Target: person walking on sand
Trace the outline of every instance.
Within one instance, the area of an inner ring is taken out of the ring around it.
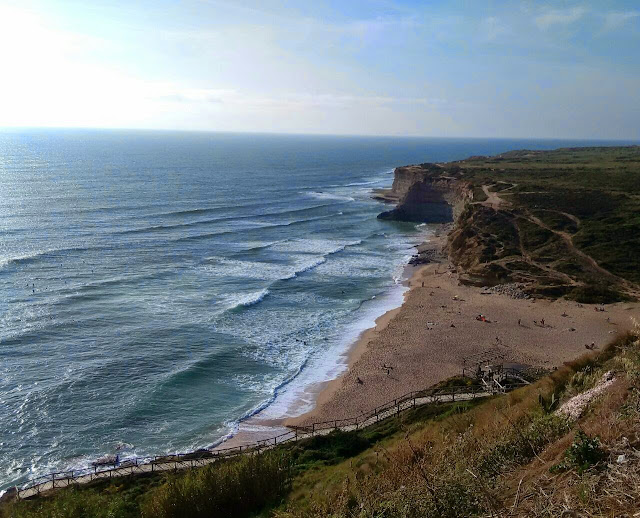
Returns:
[[[518,322],[518,326],[521,326],[521,320],[519,317]]]
[[[545,325],[545,321],[543,317],[541,320],[542,327],[546,326]]]

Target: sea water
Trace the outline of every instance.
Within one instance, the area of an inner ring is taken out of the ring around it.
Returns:
[[[387,207],[371,199],[371,189],[391,186],[393,167],[403,164],[450,160],[520,148],[551,148],[580,142],[378,138],[90,130],[4,130],[0,131],[0,489],[55,470],[84,467],[101,455],[118,452],[121,457],[177,452],[210,446],[234,433],[239,421],[262,410],[275,417],[308,410],[314,401],[300,401],[305,386],[335,377],[345,365],[340,356],[363,329],[372,325],[376,317],[402,302],[401,272],[421,236],[415,225],[376,220],[376,215]]]

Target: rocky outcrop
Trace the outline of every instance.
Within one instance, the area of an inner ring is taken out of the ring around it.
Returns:
[[[445,171],[437,164],[423,164],[415,166],[397,167],[394,172],[394,181],[391,189],[379,190],[374,194],[374,198],[387,202],[397,203],[396,208],[382,213],[377,217],[382,219],[417,222],[439,223],[452,222],[466,199],[470,197],[470,192],[465,183],[451,174],[457,172],[449,169]]]

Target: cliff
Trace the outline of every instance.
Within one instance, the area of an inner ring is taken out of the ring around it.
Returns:
[[[384,190],[380,189],[375,193],[374,198],[387,202],[398,203],[394,209],[381,213],[378,217],[382,219],[417,222],[439,223],[452,222],[466,200],[471,198],[471,192],[465,183],[455,176],[456,170],[447,169],[445,174],[443,167],[437,164],[423,164],[395,168],[392,189]]]

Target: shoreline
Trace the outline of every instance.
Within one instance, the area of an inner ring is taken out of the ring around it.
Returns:
[[[296,402],[287,408],[286,414],[281,417],[271,417],[263,415],[269,411],[269,406],[238,422],[237,427],[227,438],[215,444],[214,449],[248,445],[289,431],[289,426],[295,426],[296,422],[314,414],[318,407],[331,397],[335,390],[339,389],[341,381],[366,350],[369,342],[374,338],[392,321],[394,317],[402,308],[411,289],[412,280],[417,272],[423,265],[414,265],[407,261],[402,267],[401,285],[405,288],[401,304],[386,310],[376,318],[370,326],[362,330],[352,339],[345,343],[344,349],[339,353],[336,359],[336,367],[341,363],[343,367],[333,378],[315,382],[305,386],[303,390],[304,398],[298,397]],[[438,224],[431,224],[426,232],[422,232],[416,243],[412,248],[414,252],[411,257],[422,251],[426,244],[441,238],[441,230],[446,225]],[[312,407],[298,414],[295,410],[308,405],[310,400]]]
[[[604,312],[594,310],[598,305],[587,305],[565,300],[515,298],[508,293],[460,284],[456,270],[441,252],[448,236],[444,233],[418,248],[434,250],[440,257],[429,264],[414,266],[402,306],[387,312],[376,320],[376,325],[364,332],[349,350],[348,369],[337,378],[320,385],[313,410],[296,417],[286,418],[278,423],[281,427],[305,425],[315,422],[352,417],[410,391],[424,389],[461,373],[465,357],[486,353],[503,355],[505,362],[551,370],[590,351],[585,347],[593,344],[599,350],[615,336],[632,328],[632,316],[638,317],[640,306],[639,302],[625,302],[606,305]],[[477,314],[487,315],[488,322],[476,321]],[[546,320],[543,325],[537,318]]]
[[[403,307],[406,302],[411,290],[415,288],[419,274],[430,265],[426,264],[415,265],[407,264],[404,271],[407,277],[403,279],[403,283],[408,289],[403,295],[403,301],[401,306],[389,310],[377,318],[374,326],[363,331],[355,341],[349,345],[345,353],[347,357],[347,369],[336,378],[318,383],[316,387],[310,387],[310,391],[315,394],[314,408],[298,416],[285,418],[279,423],[286,427],[296,426],[314,419],[317,415],[320,407],[329,402],[341,387],[343,379],[347,374],[366,352],[369,344],[385,330],[397,315],[401,313]],[[437,253],[441,253],[443,237],[436,231],[431,238],[417,245],[416,250],[425,249],[425,246]],[[430,264],[440,264],[442,262],[435,262]]]
[[[314,405],[312,409],[297,416],[283,418],[279,423],[286,427],[294,426],[307,420],[313,416],[318,407],[329,401],[330,399],[340,387],[342,378],[353,366],[366,351],[368,343],[377,336],[386,328],[396,315],[401,311],[402,305],[398,307],[387,311],[377,318],[374,326],[363,331],[357,339],[348,346],[344,353],[347,359],[346,362],[347,367],[345,371],[339,374],[336,378],[317,383],[314,385],[307,387],[307,392],[314,395]],[[408,286],[416,272],[420,267],[407,266],[413,270],[408,278],[402,282]],[[410,288],[403,296],[405,300]]]
[[[312,409],[296,416],[266,419],[257,414],[243,422],[237,432],[219,447],[244,445],[288,431],[289,427],[352,417],[411,391],[424,389],[461,373],[465,357],[486,353],[503,355],[506,362],[550,370],[576,358],[589,351],[585,346],[591,344],[597,349],[604,347],[614,336],[632,328],[631,316],[639,317],[640,302],[624,302],[606,305],[606,312],[594,311],[599,305],[587,305],[569,301],[513,297],[508,290],[492,290],[461,284],[459,274],[442,252],[452,226],[440,224],[426,241],[416,247],[420,253],[425,252],[429,259],[428,264],[406,265],[407,278],[403,281],[408,288],[404,294],[402,305],[384,313],[345,350],[347,368],[333,379],[311,385],[304,390],[315,400]],[[475,317],[479,314],[487,315],[489,322],[479,322]],[[538,323],[544,317],[545,325]]]

